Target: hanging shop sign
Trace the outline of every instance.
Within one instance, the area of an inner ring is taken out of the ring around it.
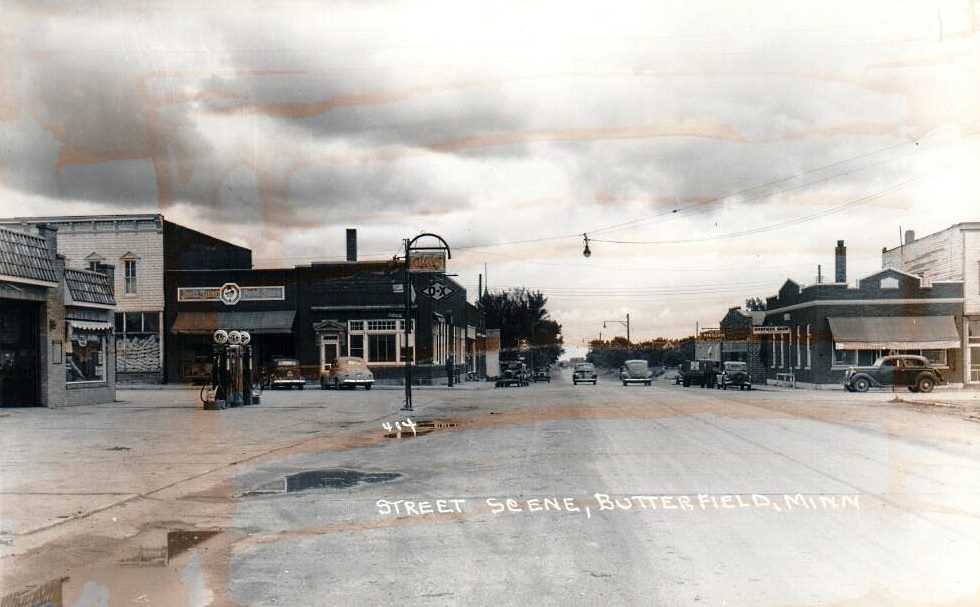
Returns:
[[[435,250],[413,249],[409,257],[409,267],[408,269],[410,273],[445,273],[446,269],[446,250],[442,249]]]
[[[455,293],[457,291],[450,286],[440,281],[436,281],[419,290],[419,293],[434,301],[439,301],[448,297]]]
[[[240,286],[235,283],[226,283],[219,287],[203,287],[177,288],[177,302],[204,302],[219,301],[232,307],[242,301],[285,301],[285,293],[284,286]]]

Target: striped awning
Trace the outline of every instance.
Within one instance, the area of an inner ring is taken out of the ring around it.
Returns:
[[[111,323],[107,321],[92,321],[68,320],[67,323],[72,329],[74,331],[98,332],[105,331],[112,331],[113,328]]]
[[[961,340],[952,316],[919,316],[916,317],[828,317],[836,349],[841,350],[894,350],[943,349],[960,348]]]

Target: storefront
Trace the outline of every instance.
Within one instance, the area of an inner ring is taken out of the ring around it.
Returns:
[[[764,324],[754,330],[760,334],[766,334],[763,350],[768,381],[774,382],[790,377],[799,385],[838,385],[849,366],[872,364],[877,357],[886,354],[913,354],[925,356],[955,385],[959,384],[963,366],[961,351],[963,328],[958,321],[962,314],[963,286],[962,282],[936,282],[924,287],[919,277],[894,270],[884,270],[858,281],[856,286],[836,283],[811,285],[803,288],[791,280],[786,282],[777,296],[768,298]]]
[[[0,406],[58,406],[114,402],[115,396],[115,362],[111,331],[115,302],[110,281],[111,271],[65,270],[63,259],[57,255],[57,231],[46,226],[24,226],[24,232],[0,228]]]
[[[185,382],[204,381],[210,370],[211,334],[218,328],[247,330],[252,334],[259,368],[270,365],[275,358],[298,358],[304,375],[312,380],[339,356],[357,356],[366,360],[378,381],[400,381],[404,375],[404,363],[410,355],[416,367],[414,376],[423,382],[445,381],[447,360],[462,374],[476,368],[478,332],[483,330],[482,315],[466,302],[466,294],[462,286],[445,277],[438,301],[418,294],[432,282],[430,277],[416,277],[413,282],[414,301],[410,310],[416,325],[406,341],[404,271],[397,261],[355,262],[314,264],[287,269],[169,272],[168,279],[166,330],[171,337],[166,355],[169,375]]]

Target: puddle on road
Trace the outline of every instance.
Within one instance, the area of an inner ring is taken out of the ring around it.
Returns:
[[[398,473],[367,473],[349,469],[321,469],[301,472],[289,475],[281,479],[260,485],[249,491],[243,492],[241,496],[290,493],[313,489],[344,489],[363,484],[373,484],[392,481],[402,476]]]

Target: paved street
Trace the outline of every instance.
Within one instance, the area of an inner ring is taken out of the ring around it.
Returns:
[[[121,390],[114,405],[0,411],[3,553],[0,569],[4,594],[65,576],[66,605],[277,605],[482,604],[813,605],[975,605],[980,603],[980,476],[976,393],[937,392],[931,395],[868,393],[767,389],[742,392],[678,387],[664,381],[626,388],[608,379],[597,386],[572,386],[566,374],[551,383],[499,390],[480,382],[416,392],[418,437],[387,438],[383,424],[402,420],[400,390],[265,392],[261,406],[218,412],[202,411],[190,390]],[[168,532],[197,529],[199,538],[168,548]],[[339,485],[286,492],[305,482]],[[325,469],[325,479],[286,476]]]

